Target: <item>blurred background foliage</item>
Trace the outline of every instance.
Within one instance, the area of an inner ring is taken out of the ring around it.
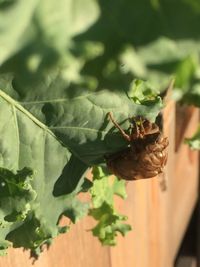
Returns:
[[[132,83],[134,79],[141,79],[149,81],[156,92],[164,90],[174,76],[175,82],[174,96],[176,100],[189,104],[200,106],[200,66],[199,62],[200,42],[200,1],[194,0],[84,0],[84,6],[82,0],[62,0],[58,1],[52,0],[0,0],[0,87],[16,99],[22,99],[28,90],[39,90],[43,86],[48,87],[50,82],[57,89],[62,90],[66,88],[72,89],[76,88],[94,90],[108,89],[128,91],[132,89]]]
[[[161,88],[166,85],[170,75],[176,75],[176,86],[182,89],[185,93],[197,83],[199,78],[199,52],[200,48],[199,41],[200,4],[198,0],[114,0],[103,0],[99,1],[91,0],[86,0],[83,5],[81,0],[62,0],[58,2],[53,0],[34,1],[14,0],[0,0],[0,53],[1,73],[14,73],[20,83],[41,78],[47,69],[57,67],[62,69],[62,78],[66,80],[69,85],[82,85],[95,89],[107,88],[123,90],[128,88],[133,78],[141,78],[150,80]]]

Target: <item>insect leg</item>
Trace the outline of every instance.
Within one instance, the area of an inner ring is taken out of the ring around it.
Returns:
[[[132,130],[131,137],[131,141],[135,140],[133,139],[138,139],[140,136],[140,130],[138,125],[135,119],[133,119],[131,120],[132,128],[131,126]]]
[[[141,138],[143,138],[145,134],[145,129],[143,124],[143,120],[142,117],[139,117],[139,122],[140,130]]]
[[[131,141],[129,135],[128,136],[116,121],[115,121],[111,112],[109,112],[108,115],[110,119],[115,126],[117,129],[118,127],[118,129],[124,138],[129,142]]]

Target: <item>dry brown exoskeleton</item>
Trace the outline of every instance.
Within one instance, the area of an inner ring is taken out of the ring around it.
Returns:
[[[120,178],[127,180],[134,180],[154,177],[155,176],[163,172],[163,169],[166,164],[167,160],[167,153],[166,149],[169,143],[167,137],[163,137],[163,135],[156,123],[152,123],[148,120],[141,117],[131,119],[131,129],[130,134],[125,133],[125,132],[114,119],[111,112],[109,112],[108,115],[113,123],[119,130],[122,135],[130,144],[127,148],[123,150],[111,155],[106,158],[107,165],[110,171],[114,174]]]

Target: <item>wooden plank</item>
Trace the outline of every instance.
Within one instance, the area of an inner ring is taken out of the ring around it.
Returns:
[[[73,226],[70,232],[65,234],[61,235],[57,238],[49,249],[44,251],[36,262],[35,261],[34,267],[64,267],[69,266],[80,267],[84,266],[91,267],[100,267],[104,266],[106,267],[110,267],[109,249],[105,247],[102,247],[97,239],[93,237],[91,233],[87,231],[95,223],[89,218],[87,218]],[[29,258],[29,251],[24,252],[22,249],[9,249],[7,257],[0,257],[0,267],[32,267],[32,259]]]
[[[193,266],[197,267],[197,261],[198,263],[197,256],[197,252],[198,232],[198,209],[196,205],[193,213],[186,231],[184,234],[184,237],[180,247],[176,258],[174,267],[180,267],[184,266],[193,267]]]
[[[197,245],[196,243],[197,247],[197,267],[200,267],[200,198],[198,199],[197,210]],[[199,191],[200,189],[200,184],[199,186]]]
[[[198,197],[198,188],[199,174],[198,169],[199,153],[196,151],[191,151],[187,144],[182,143],[182,144],[176,153],[176,158],[175,177],[173,182],[171,198],[171,215],[173,219],[172,226],[173,224],[172,232],[173,240],[172,244],[173,256],[174,258],[176,254],[183,237],[183,234],[185,231],[189,221]],[[194,109],[189,121],[187,125],[185,125],[185,132],[183,137],[191,137],[194,133],[197,127],[199,119],[199,111],[196,109]]]

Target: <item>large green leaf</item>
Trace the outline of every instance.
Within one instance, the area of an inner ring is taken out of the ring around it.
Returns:
[[[13,172],[1,172],[1,176],[4,181],[8,182],[8,190],[5,192],[6,187],[1,183],[5,193],[0,197],[6,197],[9,192],[9,201],[2,206],[1,201],[1,217],[5,220],[9,217],[13,218],[15,210],[19,212],[23,209],[28,211],[22,220],[18,222],[18,215],[14,221],[2,226],[4,227],[0,229],[1,240],[8,239],[14,242],[13,246],[23,246],[35,250],[41,245],[57,235],[61,230],[57,224],[59,219],[62,214],[66,214],[73,221],[75,221],[87,212],[87,204],[81,203],[76,199],[76,195],[82,190],[82,185],[84,181],[84,176],[87,166],[73,158],[74,165],[71,166],[71,154],[57,139],[51,131],[12,99],[0,90],[0,166]],[[26,167],[33,169],[33,180],[29,179],[29,185],[35,193],[35,197],[27,201],[28,206],[24,206],[26,202],[17,201],[18,191],[22,185],[19,180],[18,184],[16,179],[24,174],[18,171]],[[67,193],[59,191],[61,187],[58,185],[66,178],[64,185],[70,187],[66,189]],[[16,186],[12,186],[14,179],[16,180]],[[13,230],[20,225],[20,229]],[[69,182],[75,179],[75,182]],[[75,166],[76,172],[73,171]],[[64,172],[67,167],[68,171]],[[27,231],[23,231],[27,227]],[[21,231],[24,233],[22,237]]]
[[[47,81],[44,80],[40,87],[39,91],[35,88],[30,86],[25,88],[14,85],[13,95],[18,94],[18,99],[22,105],[41,121],[51,129],[55,134],[73,153],[77,157],[87,164],[92,165],[95,163],[102,163],[106,154],[112,153],[121,149],[128,144],[123,138],[108,117],[108,112],[112,112],[115,119],[124,129],[128,129],[130,125],[128,118],[140,115],[154,121],[162,106],[160,98],[158,98],[145,104],[137,104],[124,92],[112,92],[108,90],[103,90],[96,92],[87,91],[83,89],[81,90],[74,88],[74,90],[66,89],[62,83],[62,79],[58,81],[57,76],[53,81],[51,75]],[[147,85],[144,82],[144,87]]]

